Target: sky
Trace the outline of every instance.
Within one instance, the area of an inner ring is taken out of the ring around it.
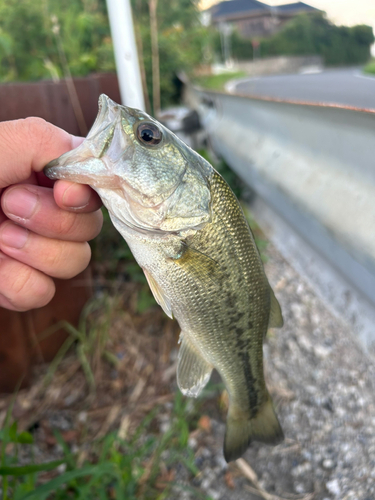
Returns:
[[[321,10],[325,10],[328,16],[335,24],[344,25],[366,24],[375,27],[375,0],[308,0],[304,2]],[[292,1],[278,0],[267,0],[263,3],[267,3],[271,5],[278,5],[288,3],[292,3]]]
[[[375,0],[304,0],[305,3],[322,10],[326,11],[328,18],[336,24],[345,25],[366,24],[375,27]],[[297,0],[262,0],[269,5],[277,5],[289,3],[293,3]],[[207,8],[216,3],[220,3],[216,0],[202,0],[201,4],[203,8]]]

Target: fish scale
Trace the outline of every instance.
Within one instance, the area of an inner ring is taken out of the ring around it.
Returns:
[[[237,201],[229,187],[219,174],[214,173],[211,182],[213,220],[194,236],[191,244],[193,248],[212,258],[216,263],[218,277],[203,283],[205,290],[201,293],[199,303],[193,305],[189,299],[182,301],[178,298],[184,293],[183,287],[178,287],[179,279],[172,279],[177,288],[173,293],[177,298],[175,315],[186,335],[190,336],[198,345],[208,361],[217,368],[227,387],[231,400],[241,402],[241,406],[248,407],[249,403],[248,393],[252,394],[252,410],[256,411],[257,406],[264,398],[263,359],[261,355],[263,338],[267,329],[270,304],[268,282],[262,268],[262,264],[255,243],[241,209]],[[237,367],[239,361],[243,363],[247,356],[251,358],[248,363],[252,377],[250,381]],[[198,326],[195,322],[196,316],[204,318],[203,323]],[[248,385],[256,381],[257,387]]]
[[[94,125],[84,143],[76,149],[51,162],[45,169],[46,175],[53,179],[62,178],[91,185],[98,193],[109,212],[112,221],[127,242],[134,256],[144,271],[155,298],[169,316],[177,319],[181,328],[177,381],[182,392],[189,396],[198,396],[208,381],[214,367],[219,373],[230,396],[223,456],[229,461],[241,456],[253,439],[273,444],[282,439],[283,434],[265,384],[263,372],[263,340],[269,326],[282,327],[281,310],[268,282],[253,236],[237,199],[226,182],[212,166],[161,124],[141,111],[118,105],[103,95],[99,102],[99,113]]]

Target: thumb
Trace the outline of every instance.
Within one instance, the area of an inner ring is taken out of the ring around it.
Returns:
[[[32,172],[40,172],[48,162],[66,152],[78,146],[82,141],[82,139],[74,136],[40,118],[32,117],[24,119],[0,123],[0,189],[4,188],[10,185],[24,181],[29,178]]]

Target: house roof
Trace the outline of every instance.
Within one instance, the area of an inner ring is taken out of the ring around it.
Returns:
[[[210,10],[213,18],[218,18],[224,16],[229,16],[237,14],[242,12],[259,11],[269,9],[269,6],[263,3],[256,0],[231,0],[227,1],[224,1],[220,3],[213,6]]]
[[[256,12],[270,12],[271,10],[274,12],[286,13],[298,11],[299,12],[305,11],[306,12],[317,11],[318,9],[302,2],[297,2],[273,7],[257,0],[228,0],[219,3],[212,6],[209,10],[214,21],[223,18],[231,18],[240,14]]]
[[[319,10],[309,5],[302,2],[294,2],[296,3],[287,4],[274,7],[276,11],[284,12],[297,11],[307,11],[309,12],[314,11],[318,11]]]

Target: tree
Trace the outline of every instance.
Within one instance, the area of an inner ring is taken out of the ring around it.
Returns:
[[[272,37],[261,42],[261,53],[263,57],[277,55],[321,55],[324,59],[326,64],[331,65],[360,64],[365,63],[370,57],[370,47],[374,40],[372,28],[364,25],[360,25],[352,27],[336,26],[327,19],[323,13],[315,13],[313,14],[301,14],[286,24],[282,30]]]
[[[53,34],[52,16],[56,17],[60,29],[58,34],[69,66],[70,72],[73,76],[84,76],[92,72],[116,71],[105,0],[42,0],[38,2],[34,0],[0,0],[0,81],[33,80],[62,77],[63,73],[58,48],[59,41]],[[202,26],[199,19],[198,0],[158,0],[155,14],[158,30],[157,36],[159,53],[161,106],[174,100],[175,89],[173,82],[176,74],[180,71],[190,72],[208,54],[209,36],[210,30]],[[147,82],[148,92],[152,99],[153,89],[149,0],[132,0],[141,64],[144,68],[143,80]],[[154,32],[154,46],[156,38]]]
[[[248,61],[253,59],[253,48],[252,41],[244,38],[240,35],[236,29],[234,29],[231,35],[230,43],[231,45],[231,57],[235,60],[246,60]],[[222,47],[220,33],[217,29],[212,37],[212,46],[216,56],[220,61],[224,62],[224,57],[222,53]]]
[[[177,74],[181,71],[190,72],[197,64],[201,63],[208,51],[211,30],[202,26],[199,17],[198,0],[158,0],[156,13],[158,29],[158,38],[161,105],[162,107],[175,100],[176,92],[174,81]],[[143,56],[148,92],[153,102],[153,87],[151,35],[148,0],[133,0],[134,18],[137,30],[141,34],[143,50]]]
[[[62,74],[58,53],[52,30],[52,16],[56,16],[61,29],[60,33],[61,39],[71,71],[74,76],[83,76],[92,71],[113,71],[115,67],[109,25],[107,17],[105,0],[66,0],[62,2],[58,0],[45,0],[39,3],[32,0],[0,0],[0,81],[23,80],[36,80]]]

